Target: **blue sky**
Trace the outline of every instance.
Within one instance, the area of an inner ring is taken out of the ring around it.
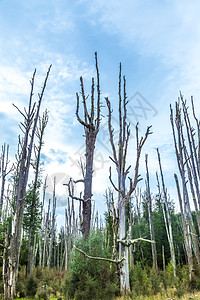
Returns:
[[[20,120],[20,116],[12,106],[12,102],[21,107],[27,104],[30,87],[29,83],[33,70],[37,69],[35,95],[39,92],[46,72],[49,65],[53,65],[43,104],[43,109],[47,108],[50,112],[50,118],[45,138],[45,145],[43,151],[43,158],[46,172],[50,177],[56,174],[63,174],[57,187],[57,192],[60,196],[58,212],[61,221],[65,202],[66,191],[62,186],[62,181],[66,180],[71,176],[76,179],[80,176],[76,161],[83,152],[84,146],[83,129],[75,118],[76,101],[75,94],[79,89],[79,76],[83,76],[88,94],[90,90],[91,77],[95,75],[94,52],[98,52],[102,98],[108,95],[116,112],[117,106],[118,78],[119,62],[122,62],[123,70],[127,80],[127,94],[131,100],[129,105],[139,117],[141,133],[145,131],[146,125],[153,125],[153,134],[149,139],[143,153],[149,153],[149,161],[152,184],[152,189],[156,190],[154,177],[155,172],[158,168],[155,147],[160,148],[166,180],[169,192],[175,197],[176,193],[173,179],[173,174],[176,167],[169,118],[169,104],[174,102],[177,98],[180,90],[188,100],[193,94],[198,115],[198,109],[200,102],[200,64],[199,60],[200,46],[200,21],[199,17],[200,1],[162,1],[154,0],[130,1],[98,0],[94,2],[83,0],[78,1],[58,0],[49,1],[1,0],[0,5],[0,134],[1,143],[5,142],[9,143],[12,157],[16,150],[17,137],[19,132],[17,125]],[[99,135],[96,147],[94,185],[96,207],[103,213],[104,202],[103,193],[108,184],[108,169],[111,164],[108,158],[109,152],[108,138],[106,134],[106,117],[102,121],[102,129]],[[135,151],[134,139],[130,142],[129,160],[130,164],[134,165]],[[148,110],[145,115],[137,108],[139,99]],[[134,116],[130,115],[132,126],[137,122]],[[141,163],[141,172],[144,176],[144,163]],[[139,98],[132,97],[138,92]],[[106,116],[106,108],[102,112]]]

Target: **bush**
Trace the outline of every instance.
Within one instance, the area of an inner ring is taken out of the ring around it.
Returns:
[[[63,286],[63,293],[65,299],[71,299],[75,298],[76,300],[81,299],[111,299],[119,294],[119,288],[117,284],[116,271],[116,267],[105,261],[92,260],[84,257],[80,252],[74,251],[72,256],[72,260],[70,266],[70,271],[66,274]],[[97,233],[93,233],[92,232],[86,243],[83,239],[77,240],[76,246],[84,251],[88,254],[92,256],[109,257],[109,253],[107,249],[105,249],[103,242],[103,236],[100,231]]]
[[[32,274],[27,278],[26,287],[26,295],[32,297],[34,297],[36,295],[38,283],[37,285],[37,280]]]
[[[161,288],[160,286],[161,280],[159,275],[155,273],[154,269],[152,269],[152,271],[150,273],[151,290],[151,293],[154,295],[159,294],[157,293],[161,292]]]
[[[131,289],[135,295],[149,295],[150,280],[145,269],[143,269],[140,262],[137,262],[135,266],[134,265],[134,270],[131,270],[130,277]]]
[[[24,298],[26,295],[26,287],[24,283],[20,281],[17,282],[16,291],[20,298]]]
[[[46,287],[39,287],[36,294],[38,295],[36,296],[40,299],[39,300],[41,299],[48,300],[48,298],[49,300],[47,291]]]

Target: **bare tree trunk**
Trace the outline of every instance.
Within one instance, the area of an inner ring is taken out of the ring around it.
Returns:
[[[171,222],[171,218],[168,205],[166,188],[165,187],[164,178],[162,170],[160,155],[158,148],[157,149],[158,159],[160,170],[162,185],[163,194],[164,196],[165,206],[167,218],[165,216],[165,220],[166,226],[168,239],[170,247],[170,250],[172,262],[174,274],[175,278],[176,276],[176,263],[174,246],[173,237],[172,227]],[[165,211],[163,208],[163,214],[165,214],[164,211]],[[161,204],[162,202],[162,196],[161,198]]]
[[[188,226],[187,226],[183,209],[182,200],[179,184],[177,175],[175,173],[174,176],[176,184],[178,196],[180,208],[181,214],[182,224],[184,236],[184,240],[187,257],[187,260],[189,268],[189,276],[190,282],[194,277],[194,273],[193,260],[191,244],[191,240],[190,235],[188,230]]]
[[[55,241],[55,228],[56,230],[55,223],[55,219],[56,203],[55,188],[56,182],[56,178],[54,178],[54,182],[53,197],[53,207],[52,216],[51,233],[50,239],[49,254],[47,264],[49,270],[52,267],[53,263],[54,259],[53,261],[53,256],[54,250],[53,252]]]
[[[2,152],[0,160],[0,170],[1,184],[0,201],[0,220],[2,220],[2,216],[3,210],[2,212],[4,196],[5,187],[6,177],[13,169],[13,167],[11,167],[8,171],[9,160],[8,156],[9,152],[9,145],[6,146],[5,142],[2,147]]]
[[[141,223],[141,205],[142,193],[140,188],[137,188],[136,193],[135,191],[136,206],[138,218],[138,223],[139,227],[138,232],[139,230],[139,236],[141,239],[141,227],[140,229]],[[139,247],[141,254],[142,262],[143,268],[144,266],[143,262],[144,260],[144,255],[143,250],[141,245],[139,245]]]
[[[187,228],[188,226],[188,232],[191,232],[191,235],[192,245],[197,262],[200,267],[200,262],[199,247],[197,239],[197,236],[192,216],[191,211],[189,199],[189,195],[187,187],[187,182],[185,166],[186,166],[188,157],[186,161],[187,154],[185,138],[184,139],[183,125],[180,105],[177,101],[176,103],[175,118],[175,123],[174,120],[172,107],[170,106],[171,113],[170,116],[174,141],[175,150],[176,152],[177,162],[182,182],[183,196],[184,212],[186,223]],[[181,94],[181,98],[183,109],[185,109],[185,104]],[[176,132],[175,130],[174,122],[176,127]],[[187,123],[185,127],[188,127]],[[189,175],[190,177],[190,172]]]
[[[34,254],[35,253],[30,250],[35,248],[34,247],[34,241],[33,237],[35,233],[34,230],[34,225],[36,221],[35,219],[35,215],[37,208],[37,203],[36,203],[40,186],[39,181],[38,183],[39,178],[40,168],[40,159],[42,147],[44,143],[43,140],[44,132],[48,122],[48,114],[47,110],[43,113],[43,117],[39,119],[39,125],[36,130],[36,137],[38,138],[39,142],[39,143],[38,147],[35,146],[36,157],[35,170],[34,168],[35,174],[35,176],[33,186],[33,195],[31,199],[30,221],[29,227],[28,240],[28,259],[27,270],[27,274],[30,274],[31,270],[31,258],[32,258]]]
[[[126,242],[127,237],[126,218],[126,205],[130,200],[131,196],[140,180],[139,175],[139,161],[141,153],[142,148],[147,138],[150,133],[150,127],[148,127],[144,138],[139,139],[138,128],[138,124],[136,127],[137,156],[136,160],[134,179],[133,181],[129,176],[130,183],[130,187],[127,192],[125,186],[126,178],[130,168],[130,165],[126,170],[126,161],[127,151],[130,134],[129,124],[127,126],[127,107],[126,84],[125,75],[123,78],[123,101],[121,94],[121,65],[120,63],[119,80],[119,130],[118,147],[117,151],[114,142],[114,137],[113,133],[114,129],[112,128],[111,119],[112,111],[110,101],[106,96],[106,102],[108,109],[108,127],[113,155],[111,159],[115,164],[118,176],[118,183],[117,187],[113,182],[111,176],[111,167],[110,170],[110,174],[109,179],[114,188],[118,193],[119,226],[118,230],[119,238],[119,259],[125,258],[123,263],[121,272],[120,277],[120,286],[122,293],[126,293],[130,290],[129,273],[129,242]]]
[[[25,112],[22,112],[15,106],[25,119],[23,125],[24,139],[21,141],[20,139],[21,151],[21,155],[20,160],[18,163],[19,169],[18,176],[18,180],[15,188],[14,203],[14,210],[12,214],[12,225],[10,243],[10,251],[9,260],[7,268],[8,277],[8,287],[9,285],[8,293],[6,290],[5,292],[10,300],[16,297],[16,286],[18,274],[18,270],[20,250],[22,231],[22,223],[25,197],[30,165],[35,133],[38,120],[40,107],[46,85],[50,70],[51,66],[50,66],[45,79],[41,94],[39,94],[39,99],[38,104],[35,110],[35,103],[33,106],[32,103],[34,80],[36,71],[34,72],[33,77],[31,83],[31,90],[28,110],[25,109]]]
[[[9,277],[10,277],[8,265],[9,257],[9,223],[7,226],[7,231],[5,233],[4,240],[4,244],[3,261],[3,267],[2,271],[4,286],[4,299],[9,299]]]
[[[84,110],[84,120],[81,119],[79,115],[79,102],[80,102],[78,93],[76,94],[77,100],[77,106],[76,113],[77,119],[81,125],[83,125],[85,133],[86,157],[86,168],[84,174],[84,178],[82,181],[84,184],[84,194],[83,199],[73,198],[83,202],[83,209],[82,232],[86,241],[90,233],[91,217],[91,209],[92,189],[93,167],[94,154],[96,138],[99,131],[100,119],[100,106],[101,108],[100,99],[100,94],[99,73],[97,59],[97,53],[95,53],[96,68],[97,74],[97,115],[95,119],[95,110],[94,105],[95,107],[94,95],[95,91],[94,82],[94,78],[92,78],[91,99],[90,113],[89,115],[86,102],[87,98],[85,95],[84,86],[82,77],[80,78],[81,88],[81,92]]]
[[[150,232],[151,240],[154,241],[155,241],[155,236],[153,223],[152,208],[152,202],[150,188],[149,178],[148,165],[148,154],[145,155],[146,169],[146,188],[148,200],[149,219]],[[156,273],[157,275],[158,271],[157,258],[156,244],[154,243],[151,244],[152,250],[153,266]]]
[[[49,222],[50,210],[50,200],[49,198],[49,203],[47,212],[44,224],[44,230],[43,228],[44,233],[44,237],[43,250],[42,265],[42,269],[44,269],[46,265],[46,259],[48,262],[47,257],[48,257],[48,253],[49,249],[48,250],[49,239],[48,235],[50,234],[49,229],[49,224],[50,220]]]

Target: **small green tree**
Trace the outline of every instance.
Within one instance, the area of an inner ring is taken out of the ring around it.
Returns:
[[[115,297],[119,292],[119,288],[117,282],[116,267],[105,261],[91,260],[85,257],[80,252],[74,251],[71,262],[70,267],[70,272],[66,275],[63,287],[63,293],[65,299],[73,299],[75,296],[75,299],[111,299]],[[76,246],[80,248],[84,251],[89,255],[97,257],[101,256],[105,257],[109,257],[111,256],[107,248],[105,248],[104,237],[101,232],[91,234],[86,242],[82,239],[76,242]]]
[[[34,297],[36,295],[38,284],[37,285],[37,280],[32,274],[27,278],[26,287],[26,295],[32,297]]]

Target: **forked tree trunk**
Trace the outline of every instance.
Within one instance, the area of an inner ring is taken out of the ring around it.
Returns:
[[[8,273],[2,275],[6,278],[7,275],[8,285],[8,290],[4,291],[7,298],[12,299],[16,297],[16,286],[18,275],[18,271],[20,251],[21,240],[22,234],[22,225],[24,206],[25,197],[30,165],[35,133],[38,120],[40,107],[46,85],[50,70],[51,65],[47,73],[41,94],[39,94],[39,99],[38,104],[35,110],[35,103],[33,106],[32,103],[34,80],[36,71],[34,72],[33,77],[31,83],[31,90],[28,110],[25,109],[25,113],[21,111],[16,107],[25,119],[23,124],[24,130],[24,137],[23,141],[20,140],[22,148],[20,157],[20,161],[18,162],[19,168],[18,175],[18,180],[15,188],[14,201],[14,209],[12,212],[12,224],[10,240],[9,253],[9,257],[7,261],[3,260],[3,264],[5,264],[4,268]],[[3,287],[7,288],[6,285]]]
[[[129,177],[130,182],[130,186],[128,191],[126,191],[126,178],[129,171],[131,167],[126,168],[126,159],[129,139],[130,133],[129,125],[127,125],[127,102],[128,104],[126,93],[126,80],[124,75],[123,80],[123,99],[122,101],[121,84],[121,65],[120,63],[119,80],[119,128],[118,147],[115,146],[114,141],[114,137],[112,125],[111,121],[112,117],[112,111],[110,101],[106,96],[106,102],[108,109],[108,127],[113,155],[111,159],[115,164],[117,172],[118,178],[118,183],[116,187],[113,182],[111,176],[111,167],[110,170],[110,174],[109,179],[114,188],[118,193],[119,226],[118,230],[119,238],[119,259],[125,258],[124,262],[123,262],[120,274],[120,288],[123,294],[124,294],[130,290],[129,273],[129,256],[130,236],[127,236],[128,227],[126,229],[127,223],[126,206],[129,202],[132,194],[135,190],[138,182],[142,179],[139,178],[139,162],[142,148],[147,138],[150,133],[150,127],[148,127],[144,138],[139,139],[138,129],[138,125],[137,123],[136,130],[137,154],[134,172],[134,179]]]
[[[192,166],[194,161],[196,161],[197,153],[197,148],[195,151],[193,146],[193,150],[191,150],[191,156],[189,161],[187,152],[186,145],[183,128],[184,124],[182,118],[182,111],[180,107],[180,103],[176,101],[175,115],[175,119],[174,121],[173,110],[170,105],[170,110],[171,112],[170,117],[172,128],[175,149],[178,167],[182,183],[182,194],[184,210],[184,218],[186,223],[186,227],[189,234],[190,234],[190,240],[188,240],[189,244],[191,239],[192,247],[194,251],[195,257],[199,266],[200,266],[200,259],[199,248],[196,231],[193,220],[190,206],[189,195],[187,185],[188,180],[187,179],[186,167],[188,167],[188,162]],[[185,110],[186,106],[186,102],[183,101],[183,98],[181,94],[181,100],[184,113],[185,123],[188,132],[189,120],[188,114]],[[196,176],[194,170],[193,171],[193,178],[197,177]],[[196,170],[198,170],[199,165],[197,162],[196,166]],[[193,143],[194,133],[192,129],[192,137]],[[190,172],[190,168],[188,168],[189,173],[189,177],[191,176]],[[196,185],[197,192],[198,196],[198,187]],[[189,143],[191,141],[188,135]],[[176,124],[176,130],[174,129]],[[193,109],[194,111],[194,106]]]

